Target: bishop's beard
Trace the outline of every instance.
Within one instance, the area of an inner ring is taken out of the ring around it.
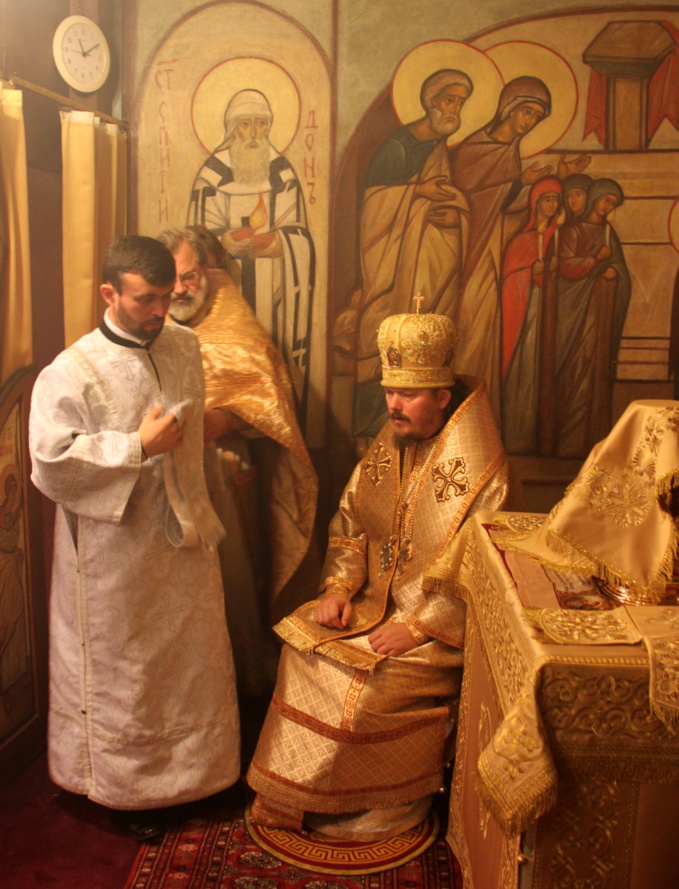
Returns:
[[[234,182],[249,185],[256,184],[268,180],[270,163],[269,158],[270,143],[265,139],[242,141],[236,139],[230,147],[230,156]]]

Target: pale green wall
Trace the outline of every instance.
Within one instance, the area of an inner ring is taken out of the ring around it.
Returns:
[[[135,61],[135,82],[136,84],[150,56],[166,32],[181,18],[192,11],[210,4],[194,0],[137,0],[136,5],[137,27],[137,53]],[[292,18],[312,35],[329,58],[332,56],[332,0],[273,0],[263,4]]]
[[[608,0],[604,3],[586,0],[442,0],[338,0],[337,80],[337,130],[336,149],[338,158],[362,115],[389,81],[398,62],[413,47],[425,41],[443,38],[465,40],[481,31],[514,19],[560,10],[640,6],[621,0]],[[135,61],[135,81],[137,85],[145,65],[164,34],[182,16],[204,5],[196,0],[137,0],[137,53]],[[332,32],[333,0],[272,0],[266,5],[294,19],[313,36],[329,58],[333,58],[333,37]],[[653,3],[658,7],[679,8],[676,2]]]
[[[445,38],[463,41],[500,23],[559,10],[640,6],[644,3],[631,4],[622,0],[610,0],[604,3],[587,0],[467,0],[353,0],[339,0],[338,97],[337,153],[338,157],[359,120],[377,95],[389,81],[399,61],[412,48],[426,41]],[[676,1],[657,5],[677,8]]]

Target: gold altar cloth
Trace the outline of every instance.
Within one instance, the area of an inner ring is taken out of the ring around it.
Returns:
[[[676,652],[679,645],[679,614],[675,608],[635,606],[586,614],[577,610],[559,610],[565,596],[575,606],[573,587],[580,588],[580,609],[593,608],[597,592],[586,588],[587,578],[570,578],[543,566],[536,559],[512,549],[512,541],[533,532],[545,517],[505,513],[479,513],[470,524],[457,594],[467,603],[469,621],[479,633],[501,722],[478,759],[478,792],[483,803],[508,836],[520,833],[555,804],[561,772],[620,781],[679,784],[679,734],[675,733],[679,703],[679,672]]]
[[[679,401],[650,400],[631,403],[607,438],[595,446],[563,498],[533,533],[515,545],[534,555],[544,564],[564,571],[596,576],[612,584],[626,586],[639,595],[657,603],[665,590],[665,583],[671,576],[677,544],[677,529],[671,516],[661,505],[669,506],[673,488],[679,485]]]

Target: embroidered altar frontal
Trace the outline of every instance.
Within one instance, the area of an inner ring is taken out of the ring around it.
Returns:
[[[609,886],[618,889],[668,889],[679,885],[676,839],[679,816],[679,733],[674,731],[677,706],[676,652],[670,662],[666,655],[679,636],[679,608],[655,606],[613,607],[588,576],[557,571],[519,549],[519,541],[534,532],[545,517],[506,513],[480,513],[471,523],[458,592],[468,604],[464,672],[448,839],[462,866],[465,889],[549,889],[562,886]]]

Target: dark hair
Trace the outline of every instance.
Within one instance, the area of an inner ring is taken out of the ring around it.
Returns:
[[[442,387],[448,389],[451,393],[451,398],[444,409],[444,415],[446,423],[465,400],[469,394],[470,390],[469,386],[461,380],[457,379],[452,387]]]
[[[110,284],[120,293],[122,282],[121,275],[128,273],[140,274],[151,286],[171,285],[174,281],[176,274],[174,258],[168,249],[156,239],[150,237],[137,235],[124,235],[115,240],[107,249],[104,256],[102,271],[102,282]]]

